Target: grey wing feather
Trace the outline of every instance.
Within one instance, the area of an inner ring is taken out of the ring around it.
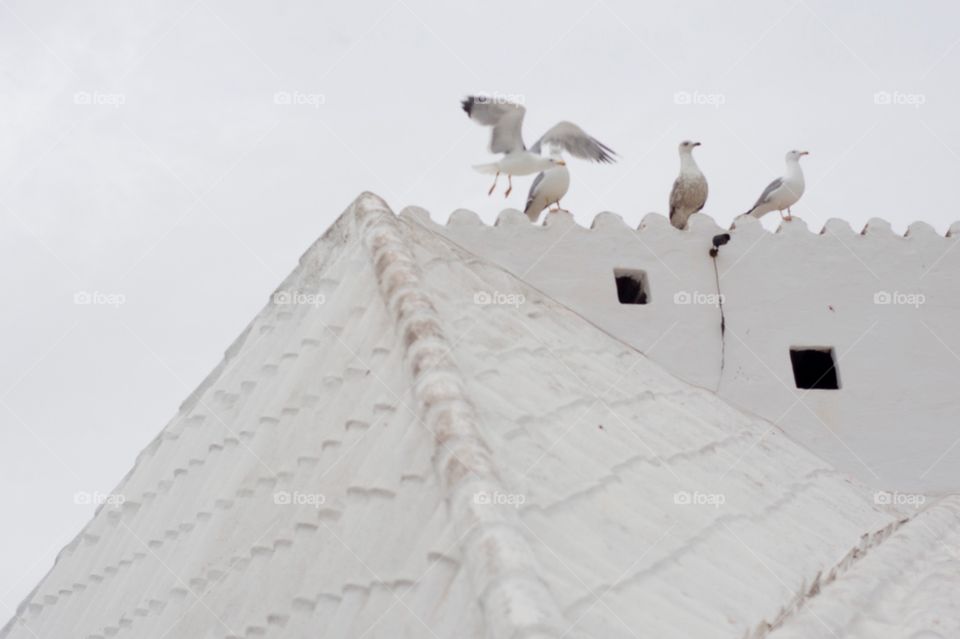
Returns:
[[[669,201],[669,218],[672,220],[675,214],[676,209],[681,204],[683,195],[681,178],[679,177],[674,181]]]
[[[473,96],[469,96],[461,102],[461,106],[471,119],[482,125],[493,127],[489,149],[494,153],[507,153],[526,149],[522,139],[522,124],[526,109],[521,105],[503,101],[495,101],[488,98]]]
[[[539,185],[542,181],[544,179],[545,173],[541,172],[536,177],[533,182],[529,191],[528,196],[525,207],[525,212],[529,210],[535,199],[537,194],[536,192]]]
[[[758,206],[769,201],[770,195],[783,184],[783,178],[777,178],[766,187],[751,210],[756,208]]]
[[[617,154],[610,148],[589,135],[577,125],[570,122],[560,122],[545,133],[530,149],[533,153],[541,153],[541,146],[545,144],[560,148],[579,158],[604,163],[611,163],[615,161],[613,156]]]

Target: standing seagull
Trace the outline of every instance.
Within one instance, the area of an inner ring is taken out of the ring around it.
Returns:
[[[672,225],[681,230],[686,228],[688,219],[692,215],[700,211],[704,207],[708,194],[708,185],[706,180],[692,156],[693,149],[702,143],[687,140],[680,143],[679,152],[681,162],[680,173],[673,184],[669,202],[669,218]]]
[[[546,157],[540,155],[542,145],[549,145],[555,152],[565,150],[576,157],[604,163],[613,162],[614,151],[590,136],[578,126],[569,122],[560,122],[545,133],[530,150],[526,149],[522,137],[522,124],[526,109],[521,105],[484,97],[470,96],[462,101],[462,107],[471,119],[482,125],[493,127],[489,148],[490,152],[503,154],[499,161],[472,167],[483,173],[495,173],[495,180],[487,194],[492,194],[500,174],[505,173],[508,177],[508,187],[504,195],[508,197],[512,190],[512,177],[528,175],[556,167],[565,167],[565,161],[556,156]]]
[[[806,151],[790,150],[785,156],[786,164],[786,172],[784,176],[776,179],[768,185],[752,208],[744,214],[760,218],[770,211],[779,211],[782,219],[789,222],[792,218],[790,209],[800,198],[804,194],[805,184],[804,177],[799,162],[800,158],[810,153]],[[783,216],[783,210],[787,210],[787,216]]]
[[[570,180],[569,169],[562,165],[548,169],[537,176],[530,188],[524,212],[532,223],[536,223],[541,212],[549,206],[556,205],[556,209],[550,208],[551,212],[560,210],[560,200],[568,191]]]

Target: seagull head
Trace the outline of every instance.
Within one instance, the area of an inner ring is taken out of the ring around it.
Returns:
[[[688,140],[685,140],[679,144],[679,149],[680,153],[690,153],[696,147],[701,145],[701,143]]]
[[[809,151],[790,150],[786,155],[786,159],[789,163],[791,161],[798,162],[802,156],[809,155]]]

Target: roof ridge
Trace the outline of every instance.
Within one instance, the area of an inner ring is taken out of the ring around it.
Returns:
[[[535,556],[524,535],[517,510],[510,504],[477,497],[507,493],[489,447],[481,435],[475,410],[465,392],[466,378],[449,355],[453,347],[446,337],[438,312],[423,283],[419,267],[409,244],[401,221],[379,196],[365,191],[351,206],[363,244],[368,249],[383,299],[396,324],[404,357],[413,378],[413,392],[421,423],[434,434],[435,451],[433,457],[467,572],[481,603],[490,637],[559,637],[564,622],[561,609],[538,572]]]
[[[905,567],[913,563],[931,548],[941,548],[953,557],[957,554],[957,548],[945,541],[947,535],[960,529],[960,495],[948,495],[916,513],[892,522],[880,529],[863,535],[858,545],[853,548],[829,571],[821,572],[807,590],[798,597],[792,609],[785,611],[781,618],[757,630],[758,636],[767,636],[767,631],[786,630],[787,636],[806,636],[805,631],[820,627],[823,618],[830,619],[834,627],[849,629],[857,615],[864,614],[855,597],[868,589],[850,589],[851,580],[869,582],[872,599],[878,596],[873,587],[879,583],[896,583]],[[818,596],[834,583],[847,584],[845,592],[838,592],[832,597]],[[868,568],[859,562],[863,559],[874,563]],[[815,607],[816,612],[807,609],[811,606]]]

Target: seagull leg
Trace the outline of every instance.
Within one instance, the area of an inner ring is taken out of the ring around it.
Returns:
[[[499,170],[496,174],[494,183],[493,184],[490,188],[488,192],[488,196],[492,194],[495,189],[500,174]]]
[[[784,217],[785,221],[792,221],[792,214],[790,208],[788,207],[787,211],[789,212],[785,218]]]
[[[508,188],[505,193],[505,198],[509,196],[512,191],[512,175],[508,174]]]

